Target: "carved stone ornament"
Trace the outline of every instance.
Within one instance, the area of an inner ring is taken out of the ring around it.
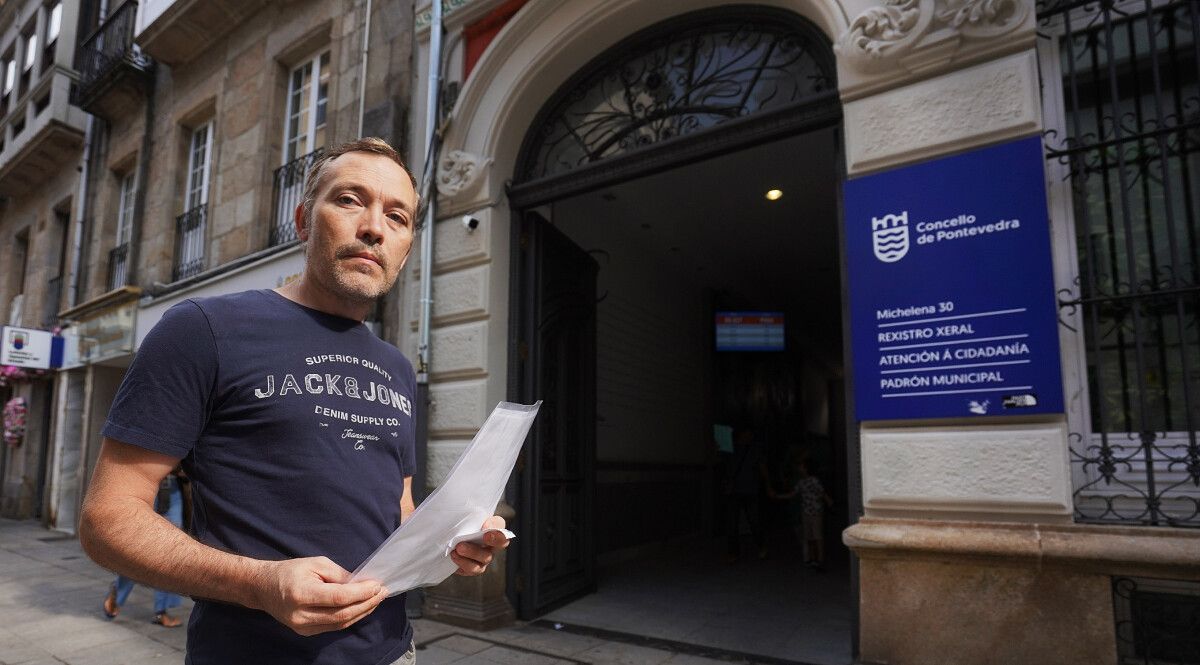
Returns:
[[[460,150],[453,150],[444,154],[440,160],[436,183],[439,194],[446,197],[454,197],[472,190],[481,181],[480,177],[492,160],[491,158],[485,158]]]
[[[844,62],[862,72],[879,72],[898,67],[911,73],[916,73],[952,62],[969,43],[992,39],[1012,32],[1024,24],[1030,15],[1032,0],[884,0],[882,5],[867,9],[854,19],[835,47]]]

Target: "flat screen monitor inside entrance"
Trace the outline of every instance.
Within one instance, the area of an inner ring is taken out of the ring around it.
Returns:
[[[785,350],[785,328],[783,312],[758,311],[718,311],[715,315],[716,337],[716,350],[734,352],[758,352],[781,351]]]

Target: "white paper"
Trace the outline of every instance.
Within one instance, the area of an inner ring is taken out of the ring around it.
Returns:
[[[352,580],[370,579],[379,581],[394,595],[414,588],[438,584],[458,569],[448,555],[454,544],[480,536],[484,520],[492,515],[502,495],[523,443],[541,404],[540,400],[532,406],[502,402],[495,408],[440,486],[424,500],[401,526],[354,571]]]
[[[451,539],[446,548],[447,556],[453,548],[460,543],[465,542],[480,544],[485,542],[484,537],[489,533],[495,532],[503,534],[507,541],[515,538],[515,534],[511,531],[506,529],[489,528],[472,533],[458,536]]]

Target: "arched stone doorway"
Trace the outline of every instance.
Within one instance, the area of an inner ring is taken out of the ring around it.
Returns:
[[[587,75],[589,64],[640,32],[678,19],[683,14],[713,10],[715,16],[732,3],[709,0],[690,2],[687,12],[667,3],[631,0],[597,3],[530,1],[504,27],[467,78],[451,115],[439,176],[442,220],[469,212],[480,221],[478,229],[468,233],[460,224],[439,222],[434,290],[434,355],[432,428],[438,432],[429,449],[430,476],[436,482],[440,466],[448,467],[470,435],[468,418],[441,407],[448,404],[476,404],[481,415],[499,399],[518,399],[518,369],[507,356],[508,349],[521,349],[514,310],[520,293],[518,254],[520,220],[510,205],[518,199],[521,184],[533,181],[519,176],[522,147],[536,120],[558,91]],[[778,25],[803,25],[804,41],[822,44],[810,54],[808,75],[820,70],[821,85],[798,87],[750,112],[728,113],[716,131],[681,136],[672,151],[659,153],[662,143],[652,146],[659,158],[669,154],[669,164],[658,164],[657,171],[741,151],[750,146],[772,146],[816,126],[825,127],[821,148],[831,155],[840,152],[842,142],[837,130],[840,116],[831,43],[846,27],[846,12],[838,2],[768,0],[739,6],[739,19],[775,19]],[[532,585],[520,547],[543,529],[533,519],[534,510],[515,494],[511,497],[523,535],[508,554],[507,594],[525,617],[536,616],[537,603],[524,603],[519,596]],[[588,189],[569,182],[590,165],[602,170],[645,161],[636,152],[594,161],[561,178],[568,188],[542,197],[543,201]],[[441,284],[454,284],[454,299],[463,293],[477,300],[455,304],[439,321],[439,309],[448,299],[437,294]],[[829,156],[828,192],[835,196],[838,158]],[[646,185],[655,169],[636,170],[621,175]],[[449,353],[442,341],[468,344],[471,353]],[[836,242],[827,251],[836,278]],[[704,120],[697,126],[710,129],[719,123]],[[710,317],[694,326],[712,328]],[[827,309],[836,314],[841,304],[835,301]],[[793,142],[789,149],[805,151]],[[828,228],[836,226],[836,212]]]
[[[641,562],[699,547],[704,565],[721,565],[720,548],[744,540],[775,551],[774,562],[747,553],[741,565],[691,588],[693,606],[712,606],[731,588],[740,588],[744,601],[787,588],[777,601],[799,603],[801,577],[793,566],[803,557],[781,506],[767,505],[768,484],[791,483],[794,460],[818,449],[827,485],[836,485],[841,515],[829,529],[831,543],[847,522],[846,454],[841,389],[836,193],[840,114],[831,44],[810,22],[785,9],[736,4],[678,15],[628,36],[570,76],[529,125],[511,184],[509,399],[545,401],[512,496],[525,537],[510,553],[509,595],[524,619],[534,619],[597,587],[597,568],[612,569],[610,591],[645,573]],[[782,656],[795,653],[789,621],[811,622],[814,617],[775,611],[761,616],[727,607],[731,614],[697,615],[659,636],[737,653]],[[736,353],[714,346],[712,316],[727,310],[776,310],[799,325],[768,353]],[[713,423],[754,430],[767,479],[749,490],[751,538],[740,537],[741,525],[721,487],[746,462],[741,450],[712,449]],[[787,637],[765,647],[738,624],[723,641],[692,637],[707,622],[732,618],[760,626],[767,622]],[[849,655],[849,588],[844,584],[822,584],[818,594],[838,596],[829,605],[845,655]],[[788,190],[788,204],[762,203],[768,180]],[[685,228],[682,220],[699,206],[717,217]],[[666,575],[658,592],[669,596],[687,581]],[[645,607],[646,600],[627,595],[601,602]],[[665,260],[680,264],[672,272],[642,269]],[[641,634],[638,625],[619,623],[596,626]],[[817,301],[825,319],[800,312]],[[836,578],[845,583],[848,563],[840,558]],[[689,192],[688,183],[703,183],[703,192]],[[678,205],[655,209],[664,197]],[[608,213],[591,214],[616,201]]]

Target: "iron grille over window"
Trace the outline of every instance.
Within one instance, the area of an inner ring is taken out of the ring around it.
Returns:
[[[43,315],[41,323],[42,327],[47,329],[53,327],[58,320],[58,312],[61,306],[63,285],[63,277],[59,275],[50,279],[45,292],[43,304]]]
[[[290,162],[275,170],[273,181],[273,200],[272,225],[270,231],[270,247],[297,240],[297,236],[293,215],[297,206],[302,202],[306,177],[313,163],[321,154],[321,149],[317,149]]]
[[[560,90],[535,123],[521,163],[528,165],[519,179],[523,182],[569,171],[586,164],[766,110],[788,106],[835,87],[834,66],[824,54],[829,49],[815,40],[823,39],[816,31],[774,12],[741,7],[734,12],[724,10],[696,12],[638,34],[608,52]]]
[[[128,276],[128,251],[129,247],[128,243],[124,243],[109,251],[109,263],[108,284],[109,290],[114,290],[122,287],[127,284]]]
[[[176,260],[173,278],[175,281],[196,275],[203,270],[204,262],[204,251],[206,231],[207,204],[202,204],[178,216],[176,223]]]
[[[1076,480],[1075,503],[1078,520],[1200,527],[1200,450],[1196,431],[1200,421],[1200,232],[1200,98],[1198,87],[1200,2],[1126,3],[1040,0],[1037,7],[1044,54],[1057,52],[1062,88],[1063,126],[1046,134],[1047,158],[1066,167],[1072,194],[1079,272],[1074,285],[1059,295],[1064,321],[1082,321],[1087,364],[1087,414],[1073,425],[1071,456]]]

